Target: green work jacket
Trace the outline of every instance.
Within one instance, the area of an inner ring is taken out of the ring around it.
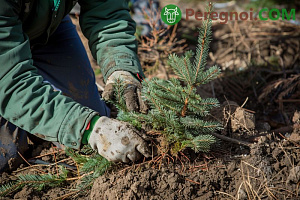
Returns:
[[[44,82],[33,63],[31,51],[31,46],[47,43],[49,37],[56,29],[62,20],[70,11],[77,1],[69,0],[0,0],[0,115],[7,120],[19,127],[48,141],[57,141],[69,147],[79,149],[85,128],[93,116],[98,114],[94,111],[81,105],[70,98],[63,95],[58,91],[54,91],[50,85]],[[136,53],[137,49],[137,43],[134,35],[135,31],[135,24],[129,13],[127,0],[78,0],[81,7],[80,20],[80,25],[84,34],[89,40],[89,46],[95,59],[97,60],[105,80],[113,72],[117,70],[123,70],[131,72],[135,74],[142,72]]]

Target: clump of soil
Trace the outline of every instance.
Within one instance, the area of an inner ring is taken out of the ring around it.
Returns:
[[[220,198],[229,199],[233,198],[244,199],[257,199],[255,198],[267,199],[275,197],[278,199],[300,199],[300,164],[299,160],[300,154],[300,146],[299,133],[294,133],[289,137],[297,140],[292,141],[288,138],[284,139],[275,135],[271,134],[261,137],[258,142],[249,148],[245,148],[237,146],[220,145],[226,147],[218,150],[219,153],[213,152],[211,156],[220,154],[220,156],[212,158],[200,155],[192,162],[184,162],[186,166],[180,166],[180,162],[162,163],[161,169],[153,168],[148,166],[133,168],[127,171],[113,174],[108,174],[98,178],[95,182],[90,195],[91,199],[163,199],[167,200],[176,199],[205,199]],[[219,152],[223,152],[222,156]]]

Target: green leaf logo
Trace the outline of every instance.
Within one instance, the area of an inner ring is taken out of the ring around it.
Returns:
[[[179,7],[175,5],[171,4],[169,4],[162,9],[161,13],[161,17],[162,21],[168,25],[174,25],[178,23],[181,19],[182,15],[182,13]]]

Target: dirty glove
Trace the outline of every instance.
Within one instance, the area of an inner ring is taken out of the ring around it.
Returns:
[[[104,100],[112,100],[114,95],[114,88],[113,86],[116,80],[121,79],[124,83],[125,85],[124,96],[127,108],[130,111],[139,111],[144,113],[147,112],[147,106],[141,97],[141,90],[142,86],[140,82],[129,72],[125,71],[116,71],[111,74],[107,80],[105,88],[103,93],[102,96]]]
[[[139,160],[142,156],[149,157],[151,156],[149,146],[142,137],[139,136],[137,130],[136,130],[126,122],[123,122],[103,116],[97,120],[89,138],[88,142],[93,149],[98,151],[98,153],[110,161],[117,162],[119,161],[126,162]]]

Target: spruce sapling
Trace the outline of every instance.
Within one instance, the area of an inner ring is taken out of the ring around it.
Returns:
[[[210,150],[211,145],[216,142],[216,138],[209,133],[221,129],[221,125],[217,122],[211,121],[206,121],[204,117],[208,116],[211,109],[219,106],[218,100],[214,98],[208,98],[204,99],[198,94],[196,94],[196,87],[207,83],[216,78],[220,73],[220,69],[216,66],[205,69],[207,63],[207,59],[209,51],[209,45],[212,39],[212,32],[211,30],[212,22],[210,17],[213,7],[210,3],[207,9],[209,14],[199,31],[199,35],[197,49],[195,54],[191,51],[187,51],[184,55],[180,57],[175,54],[169,55],[169,63],[178,78],[172,78],[169,80],[164,80],[156,78],[149,80],[144,80],[143,83],[142,95],[144,100],[148,102],[150,109],[147,114],[133,112],[129,112],[123,104],[122,95],[120,95],[121,89],[116,90],[117,102],[114,102],[119,109],[118,119],[124,121],[128,122],[140,129],[143,125],[161,133],[167,141],[168,150],[169,148],[173,155],[186,148],[193,148],[196,152],[201,151],[206,152]],[[119,80],[116,87],[120,87],[122,80]]]

